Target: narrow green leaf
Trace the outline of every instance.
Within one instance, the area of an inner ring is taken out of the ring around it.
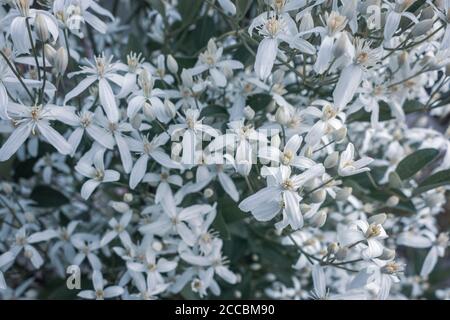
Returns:
[[[445,170],[437,172],[423,180],[414,191],[413,194],[416,195],[420,194],[429,190],[434,189],[438,187],[450,184],[450,168],[449,170]]]
[[[415,152],[407,156],[402,160],[401,160],[396,169],[396,172],[401,179],[405,180],[409,179],[422,169],[433,160],[439,153],[439,151],[435,149],[430,148],[428,149],[422,149]]]
[[[65,195],[58,191],[48,186],[41,185],[35,187],[32,192],[30,198],[36,202],[38,207],[58,207],[69,203],[69,199]]]

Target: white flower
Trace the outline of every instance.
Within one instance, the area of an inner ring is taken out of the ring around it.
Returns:
[[[277,168],[266,168],[266,174],[268,177],[268,186],[262,189],[256,193],[243,200],[239,205],[240,209],[245,212],[251,211],[254,217],[259,221],[270,221],[283,207],[283,213],[288,219],[290,224],[293,229],[300,229],[303,225],[303,218],[300,211],[299,202],[303,199],[296,191],[311,179],[324,174],[324,168],[321,164],[313,166],[302,173],[297,175],[291,176],[291,168],[286,166],[281,166]]]
[[[94,270],[92,275],[92,279],[94,288],[94,290],[84,290],[78,293],[78,297],[86,299],[91,299],[102,300],[119,296],[124,292],[123,288],[119,286],[110,286],[104,289],[104,281],[102,273],[98,270]]]
[[[363,172],[370,171],[370,168],[366,167],[368,165],[374,160],[368,157],[364,157],[356,161],[354,159],[354,152],[355,154],[354,145],[350,142],[347,146],[346,150],[342,152],[340,158],[339,163],[338,172],[340,176],[348,176],[357,174]]]
[[[81,191],[81,195],[84,199],[88,199],[94,191],[101,183],[105,183],[117,181],[120,179],[120,173],[114,170],[105,170],[104,159],[104,150],[99,150],[94,156],[93,162],[91,163],[82,160],[77,163],[75,170],[82,175],[90,179],[83,184]]]
[[[223,70],[225,69],[230,70],[237,69],[241,69],[244,67],[240,61],[234,60],[222,60],[223,48],[217,48],[214,40],[210,39],[207,46],[207,50],[199,55],[199,61],[195,67],[189,70],[193,76],[200,74],[207,70],[208,70],[213,80],[214,84],[220,87],[225,87],[227,83],[227,80]]]
[[[0,161],[8,160],[20,147],[30,135],[35,135],[39,133],[47,142],[51,144],[62,154],[66,155],[71,153],[72,149],[69,143],[54,129],[50,126],[50,121],[55,120],[63,122],[68,122],[66,119],[66,114],[70,114],[71,110],[64,107],[60,107],[53,105],[38,106],[28,107],[23,105],[10,102],[9,104],[8,111],[15,124],[17,126],[7,140],[0,149]]]

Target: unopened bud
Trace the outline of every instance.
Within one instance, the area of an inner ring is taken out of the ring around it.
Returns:
[[[336,193],[336,197],[334,198],[338,201],[346,201],[348,198],[352,193],[352,188],[350,187],[345,187],[341,189],[339,189]]]
[[[125,193],[123,197],[123,201],[128,202],[128,203],[133,201],[133,195],[130,193]]]
[[[337,242],[333,242],[328,245],[327,252],[330,254],[335,254],[339,251],[340,247],[338,243]]]
[[[334,151],[325,158],[324,163],[324,167],[328,169],[331,168],[335,167],[338,163],[339,159],[339,153],[336,151]]]
[[[371,224],[382,225],[385,221],[387,219],[387,215],[385,213],[381,213],[370,217],[368,220],[369,223]]]
[[[140,127],[142,123],[142,118],[140,114],[137,114],[131,118],[130,121],[132,126],[135,130],[139,130]]]
[[[314,152],[312,147],[311,146],[307,146],[305,150],[304,156],[308,158],[312,158],[312,156]]]
[[[429,6],[422,10],[421,14],[421,18],[422,20],[431,19],[434,17],[434,10],[432,6]]]
[[[347,128],[345,127],[343,127],[339,129],[334,131],[333,134],[334,140],[338,143],[342,142],[346,137],[347,135]]]
[[[321,203],[325,200],[326,196],[326,192],[323,188],[312,193],[311,197],[311,201],[314,203]]]
[[[272,136],[271,141],[271,146],[275,148],[279,148],[281,144],[281,139],[279,135],[280,134],[275,134],[277,135]]]
[[[291,115],[290,114],[289,110],[285,107],[283,106],[279,106],[276,112],[275,117],[276,121],[280,124],[283,125],[287,124],[290,120]]]
[[[56,54],[57,51],[49,44],[48,43],[44,45],[44,53],[47,60],[54,64],[54,61]]]
[[[383,252],[382,252],[381,256],[377,257],[378,259],[385,260],[391,260],[395,258],[396,254],[395,250],[387,249],[389,248],[383,248]]]
[[[343,31],[335,43],[333,50],[333,54],[335,58],[339,58],[346,55],[350,52],[350,48],[352,48],[352,45],[346,33],[344,32]]]
[[[39,40],[40,40],[44,43],[48,41],[49,37],[49,32],[47,24],[43,15],[38,13],[35,18],[34,24],[35,28],[35,32]]]
[[[178,71],[178,65],[175,59],[172,55],[169,54],[167,57],[167,66],[169,70],[171,73],[176,74]]]
[[[186,69],[183,69],[181,73],[181,78],[184,85],[190,88],[193,86],[193,78],[191,72]]]
[[[119,202],[113,201],[112,200],[111,205],[113,208],[115,210],[120,213],[124,213],[131,209],[130,208],[128,204],[124,202]]]
[[[175,117],[176,113],[176,108],[174,104],[168,99],[165,99],[164,104],[165,109],[165,113],[172,119]]]
[[[61,47],[57,50],[55,57],[54,58],[54,67],[57,73],[57,74],[62,75],[64,74],[67,68],[68,64],[68,56],[67,51],[65,48]]]
[[[145,102],[143,108],[143,112],[145,116],[145,117],[151,121],[155,120],[156,118],[155,112],[151,104],[147,102]]]
[[[393,207],[397,206],[399,202],[399,198],[398,197],[394,195],[394,196],[389,197],[387,201],[386,200],[386,205],[389,207]]]
[[[348,254],[348,248],[346,247],[340,247],[336,253],[335,255],[337,260],[341,261],[345,260]]]
[[[151,244],[153,250],[157,252],[161,251],[163,249],[163,245],[160,241],[156,240],[152,242],[152,246]]]
[[[418,37],[423,35],[430,31],[433,26],[434,22],[434,20],[432,19],[427,19],[422,21],[421,21],[414,26],[411,31],[411,36],[414,37]]]
[[[247,120],[251,120],[253,119],[255,115],[255,111],[249,106],[246,106],[243,111],[244,115]]]
[[[327,210],[323,209],[316,213],[310,218],[309,222],[311,226],[318,228],[322,227],[325,223],[327,218]]]
[[[205,198],[209,198],[213,196],[214,195],[214,191],[210,188],[206,188],[204,191],[204,196]]]

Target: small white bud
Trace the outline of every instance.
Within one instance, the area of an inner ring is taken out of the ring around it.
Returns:
[[[190,88],[192,88],[194,83],[193,82],[193,78],[191,72],[186,69],[183,69],[181,73],[181,78],[184,85]]]
[[[309,222],[311,226],[318,228],[322,227],[325,223],[327,218],[327,210],[323,209],[316,213],[310,218]]]
[[[175,106],[169,99],[165,99],[164,101],[165,113],[172,119],[174,118],[176,114],[176,110]]]
[[[340,248],[339,244],[337,242],[333,242],[328,245],[327,252],[330,254],[336,254]]]
[[[434,20],[432,19],[427,19],[422,21],[421,21],[414,26],[411,31],[411,36],[414,37],[418,37],[423,35],[430,31],[433,26],[434,22]]]
[[[397,196],[393,195],[394,196],[389,197],[387,201],[386,200],[386,205],[389,207],[393,207],[397,206],[399,202],[399,198]]]
[[[178,65],[175,59],[172,55],[169,54],[167,57],[167,66],[169,70],[171,73],[176,74],[178,71]]]
[[[47,60],[53,64],[54,63],[54,59],[56,55],[56,51],[57,52],[50,44],[46,43],[44,46],[44,53]]]
[[[124,213],[130,210],[130,208],[128,204],[124,202],[121,202],[111,201],[111,205],[113,209],[120,213]]]
[[[275,134],[277,135],[272,136],[271,141],[271,146],[278,149],[280,147],[281,143],[281,139],[279,135],[280,134]]]
[[[246,106],[243,111],[244,113],[244,115],[247,120],[251,120],[253,119],[255,115],[255,111],[249,106]]]
[[[314,203],[321,203],[325,200],[326,196],[326,192],[323,188],[312,193],[311,197],[311,201]]]
[[[143,108],[143,112],[146,118],[150,120],[150,121],[154,121],[156,118],[155,112],[152,105],[150,103],[146,102],[145,101]]]
[[[214,191],[210,188],[206,188],[204,191],[204,196],[205,198],[209,198],[213,196],[214,195]]]
[[[335,167],[338,163],[339,159],[339,153],[336,151],[334,151],[325,158],[324,163],[324,167],[328,169]]]
[[[131,118],[130,121],[132,126],[135,130],[139,130],[140,127],[142,123],[142,118],[140,114],[137,114]]]
[[[34,24],[35,28],[35,32],[39,40],[43,42],[47,42],[49,38],[49,32],[47,24],[43,15],[38,13],[35,18]]]
[[[56,71],[57,74],[62,75],[64,74],[67,68],[68,64],[68,55],[66,49],[62,47],[61,47],[56,51],[56,55],[54,57],[54,67]]]
[[[336,253],[335,255],[337,260],[341,261],[345,260],[348,254],[348,248],[346,247],[340,247]]]
[[[133,201],[133,195],[130,193],[125,193],[123,197],[123,201],[128,202],[128,203]]]
[[[348,198],[352,193],[352,188],[350,187],[345,187],[336,191],[336,195],[335,199],[338,201],[346,201]]]
[[[280,124],[283,125],[287,124],[290,120],[291,116],[289,111],[286,107],[282,106],[279,106],[276,112],[275,117],[276,121]]]
[[[156,241],[153,241],[151,246],[153,247],[151,248],[157,252],[160,252],[163,248],[163,244],[159,241],[155,240]]]
[[[189,180],[193,179],[194,176],[192,171],[188,171],[185,173],[185,177],[188,181]]]
[[[395,258],[396,254],[395,250],[392,250],[387,248],[383,248],[383,251],[381,256],[377,257],[378,259],[385,260],[391,260]]]
[[[347,135],[347,128],[345,127],[343,127],[333,132],[333,136],[335,141],[338,143],[342,142],[345,139]]]
[[[382,225],[385,221],[387,219],[387,215],[385,213],[381,213],[379,214],[378,214],[371,216],[368,220],[369,223],[372,224]]]

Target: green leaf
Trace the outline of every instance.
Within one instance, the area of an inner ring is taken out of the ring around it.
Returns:
[[[203,0],[179,0],[178,3],[178,11],[180,14],[182,18],[182,28],[184,28],[190,25],[199,14],[200,8],[203,3]]]
[[[38,207],[58,207],[66,204],[70,202],[68,198],[60,192],[48,186],[41,185],[35,187],[32,192],[30,198],[36,202]]]
[[[406,100],[402,107],[405,114],[408,114],[424,110],[424,104],[416,100]],[[387,121],[393,119],[394,117],[388,104],[383,101],[379,101],[379,121]],[[370,122],[370,113],[365,111],[364,109],[360,109],[360,110],[352,114],[348,118],[348,122]]]
[[[219,231],[220,234],[223,239],[228,240],[230,239],[230,233],[227,224],[224,219],[221,208],[217,212],[217,214],[215,219],[213,222],[212,226],[215,230]]]
[[[450,184],[450,168],[449,170],[445,170],[437,172],[434,174],[428,177],[420,183],[413,193],[415,195],[417,195],[432,189],[445,185]]]
[[[200,117],[221,117],[228,118],[228,113],[226,109],[217,105],[213,105],[205,107],[201,110]]]
[[[236,4],[237,14],[238,18],[241,18],[245,16],[247,12],[250,8],[252,3],[252,0],[236,0]]]
[[[157,11],[163,16],[165,16],[166,15],[164,3],[163,4],[162,0],[147,0],[147,1],[153,9]]]
[[[247,98],[247,104],[251,107],[256,111],[262,110],[272,101],[272,97],[270,95],[266,94],[256,94]]]
[[[439,153],[439,151],[435,149],[430,148],[428,149],[422,149],[415,152],[407,156],[402,160],[401,160],[396,169],[396,172],[402,180],[406,180],[412,177],[423,168],[433,160],[434,160]]]

